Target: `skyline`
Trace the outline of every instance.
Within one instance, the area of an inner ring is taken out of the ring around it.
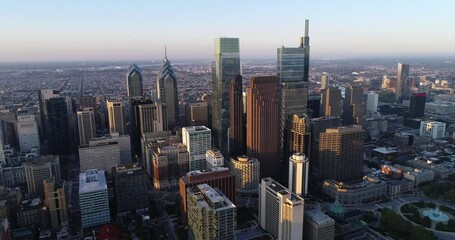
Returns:
[[[51,1],[45,3],[29,1],[6,1],[0,9],[0,21],[7,24],[0,25],[3,33],[0,39],[0,62],[95,61],[114,61],[123,60],[134,61],[163,59],[165,44],[170,59],[213,59],[214,38],[225,36],[230,37],[238,37],[240,41],[240,52],[243,59],[269,59],[276,58],[276,49],[282,46],[291,47],[298,46],[300,37],[304,35],[304,19],[310,19],[310,34],[311,58],[332,58],[399,57],[442,57],[455,55],[455,32],[448,31],[455,23],[455,18],[447,18],[455,6],[455,1],[441,0],[436,4],[421,0],[412,1],[412,5],[406,1],[362,1],[348,0],[340,2],[335,0],[319,1],[288,1],[286,4],[253,0],[248,2],[234,1],[223,1],[215,3],[207,1],[200,1],[184,7],[184,1],[164,2],[135,1],[134,4],[121,2],[108,5],[107,1],[93,3],[89,1],[63,3]]]

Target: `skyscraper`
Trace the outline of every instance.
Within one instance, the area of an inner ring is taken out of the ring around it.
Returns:
[[[86,228],[110,223],[109,201],[107,185],[106,179],[104,171],[103,171],[93,169],[80,173],[79,178],[79,202],[81,214],[81,222],[82,228]]]
[[[167,125],[170,130],[176,127],[178,118],[178,99],[177,82],[177,78],[175,73],[172,67],[170,62],[167,57],[167,51],[165,47],[165,57],[163,61],[162,69],[160,73],[157,77],[158,100],[166,104]]]
[[[365,115],[364,95],[362,86],[349,85],[346,89],[345,97],[343,107],[343,116],[342,114],[343,121],[343,125],[361,124]]]
[[[209,110],[208,103],[206,102],[197,102],[195,103],[187,103],[185,107],[186,126],[204,126],[209,127]]]
[[[124,135],[127,134],[125,122],[125,112],[124,105],[122,101],[109,101],[108,99],[107,104],[108,113],[109,125],[109,130],[110,134],[117,133],[120,135]]]
[[[410,95],[411,85],[410,87],[409,74],[409,68],[410,66],[408,64],[398,63],[397,81],[396,98],[397,103],[400,104],[402,103],[403,99],[409,99]]]
[[[290,132],[292,118],[293,114],[300,113],[306,113],[307,109],[308,89],[309,59],[309,54],[310,50],[308,33],[309,29],[309,21],[305,20],[305,36],[301,38],[300,47],[282,47],[277,49],[277,74],[278,80],[281,86],[280,113],[280,153],[283,160],[289,158],[288,148],[288,140]]]
[[[289,142],[290,149],[288,150],[288,154],[298,153],[302,153],[307,156],[311,155],[310,154],[310,147],[311,143],[310,134],[310,121],[306,114],[302,113],[303,114],[294,114],[292,120],[292,124],[290,137]]]
[[[53,176],[55,177],[56,181],[59,181],[61,176],[60,171],[60,165],[59,156],[47,155],[35,160],[30,161],[25,164],[25,174],[27,185],[28,193],[32,196],[39,196],[44,198],[45,194],[43,181],[49,179]]]
[[[40,108],[40,118],[41,132],[42,140],[48,140],[48,135],[47,130],[48,132],[47,125],[47,121],[46,117],[47,113],[46,101],[50,99],[55,97],[59,97],[59,91],[57,90],[48,89],[44,90],[39,90],[38,92],[38,96]]]
[[[329,79],[327,75],[328,74],[324,72],[321,77],[321,89],[324,89],[328,87],[329,85]]]
[[[250,80],[250,84],[247,93],[247,155],[258,159],[261,164],[261,177],[276,176],[279,162],[279,116],[278,112],[279,106],[279,85],[276,77],[272,76],[266,77],[254,77]]]
[[[259,187],[259,212],[258,220],[262,228],[269,233],[276,239],[284,240],[303,239],[304,200],[300,197],[271,178],[263,178]]]
[[[426,97],[426,93],[413,93],[412,95],[411,93],[410,108],[409,117],[414,118],[423,118],[425,114],[425,107]]]
[[[236,175],[236,184],[237,188],[236,191],[240,193],[258,193],[258,188],[260,181],[260,164],[258,160],[254,158],[251,158],[247,156],[239,156],[237,157],[232,157],[230,161],[230,169],[232,173]]]
[[[220,150],[226,156],[229,150],[228,141],[229,138],[228,131],[230,124],[230,101],[229,97],[230,89],[230,84],[232,77],[241,74],[239,46],[239,38],[217,38],[215,41],[215,51],[212,69],[212,127],[214,142],[214,147]]]
[[[77,146],[77,126],[75,114],[74,115],[71,99],[68,97],[55,97],[45,101],[47,113],[46,116],[46,123],[48,136],[49,146],[49,152],[52,154],[70,154],[76,152]]]
[[[372,117],[378,110],[378,105],[379,93],[371,91],[369,92],[367,92],[366,97],[367,97],[366,106],[366,116],[368,117]]]
[[[313,209],[305,212],[304,235],[304,240],[333,240],[335,237],[335,220],[334,220],[320,210],[318,209]]]
[[[34,147],[40,148],[40,142],[37,122],[35,121],[35,115],[26,111],[19,111],[17,115],[17,133],[21,152],[26,152],[30,151]]]
[[[184,144],[180,143],[169,146],[163,146],[158,148],[153,155],[153,166],[154,170],[153,175],[153,184],[156,189],[164,189],[178,186],[178,179],[186,174],[188,171],[189,154]]]
[[[230,116],[229,141],[230,150],[229,153],[232,156],[239,156],[245,154],[245,137],[243,106],[242,76],[238,75],[232,78],[230,86]]]
[[[201,184],[187,189],[188,219],[188,223],[189,233],[192,239],[236,239],[236,233],[237,211],[236,207],[222,192],[217,189],[215,189],[206,184]]]
[[[96,137],[96,129],[95,118],[94,109],[90,107],[86,107],[77,111],[77,116],[79,135],[79,145],[84,145],[88,144],[90,140]]]
[[[45,204],[49,211],[51,227],[52,227],[53,231],[58,231],[62,225],[67,225],[69,222],[68,212],[65,191],[64,187],[60,185],[56,182],[55,177],[51,177],[50,179],[44,180]]]
[[[321,133],[319,141],[319,172],[318,179],[321,180],[332,179],[339,181],[347,182],[361,180],[364,175],[363,172],[363,151],[364,135],[365,133],[361,126],[355,125],[346,126],[335,128],[328,128],[325,133]]]
[[[143,95],[143,85],[142,70],[139,66],[134,63],[133,64],[129,66],[128,71],[126,75],[127,92],[127,96],[131,98],[132,97],[142,97]]]
[[[307,195],[308,191],[309,168],[309,162],[308,158],[305,154],[301,153],[294,153],[289,159],[289,190],[298,195],[303,197],[303,196]]]
[[[331,87],[322,90],[321,93],[321,105],[320,112],[321,110],[320,116],[324,117],[337,116],[341,116],[342,111],[341,110],[341,100],[342,98],[340,89]]]
[[[195,126],[193,127],[186,127],[182,128],[182,140],[183,144],[185,144],[187,149],[189,153],[189,171],[198,170],[202,170],[206,168],[206,157],[205,155],[208,150],[211,149],[211,130],[204,126]]]

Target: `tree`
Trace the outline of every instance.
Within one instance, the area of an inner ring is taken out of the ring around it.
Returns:
[[[417,240],[429,240],[436,239],[435,237],[430,231],[426,230],[423,226],[413,227],[411,234],[408,239]]]

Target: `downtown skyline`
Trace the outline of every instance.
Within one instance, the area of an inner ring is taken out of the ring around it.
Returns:
[[[164,55],[164,45],[168,46],[169,57],[173,59],[212,59],[214,39],[222,36],[240,38],[240,51],[243,59],[270,59],[276,57],[276,49],[282,46],[295,48],[300,43],[295,40],[304,34],[304,20],[309,18],[311,23],[310,34],[312,38],[312,57],[337,59],[342,58],[393,57],[439,57],[450,56],[455,53],[455,33],[447,30],[455,23],[455,18],[447,18],[455,4],[447,0],[441,0],[436,4],[418,0],[411,3],[404,1],[367,1],[361,2],[353,0],[341,1],[289,1],[285,3],[254,1],[223,1],[215,3],[201,1],[185,7],[183,0],[170,3],[137,1],[133,3],[93,3],[86,1],[75,3],[30,2],[26,1],[19,2],[9,1],[3,2],[0,11],[1,22],[6,23],[1,28],[4,34],[0,39],[0,62],[58,61],[123,60],[158,60]]]

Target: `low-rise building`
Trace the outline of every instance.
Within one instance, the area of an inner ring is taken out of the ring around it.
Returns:
[[[336,181],[332,179],[326,180],[323,183],[322,189],[323,193],[334,199],[338,198],[341,204],[354,204],[365,203],[379,200],[386,196],[387,196],[387,184],[379,179],[365,177],[362,182],[358,183],[350,184]]]
[[[435,139],[441,138],[445,137],[445,133],[446,123],[434,121],[422,121],[420,124],[420,130],[419,134],[421,137]]]
[[[409,171],[404,173],[404,178],[405,178],[413,182],[414,186],[416,187],[424,183],[428,182],[432,182],[434,179],[435,175],[434,171],[425,169],[420,169],[416,168],[412,171]]]
[[[411,167],[417,168],[431,170],[434,172],[436,178],[442,179],[446,179],[447,177],[453,173],[451,169],[441,165],[433,163],[431,160],[423,160],[415,159],[407,162]]]

